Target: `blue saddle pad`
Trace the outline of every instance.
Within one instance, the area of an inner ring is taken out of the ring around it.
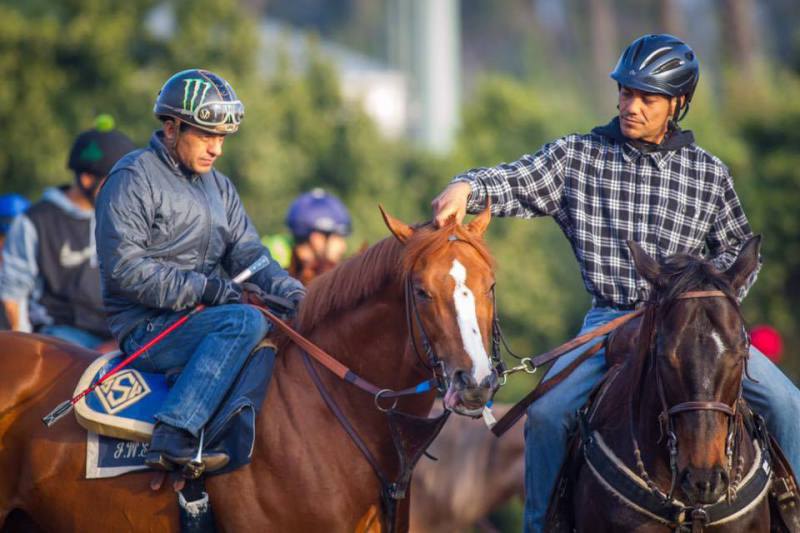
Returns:
[[[143,372],[127,367],[111,377],[75,404],[75,412],[78,422],[90,432],[87,438],[87,477],[107,477],[145,468],[144,460],[155,423],[154,415],[167,397],[169,384],[166,375]],[[206,447],[226,452],[230,458],[228,465],[216,473],[228,472],[250,462],[255,442],[255,427],[257,415],[265,398],[275,359],[275,346],[265,342],[251,353],[221,405],[205,427]],[[121,361],[124,356],[118,352],[100,356],[83,374],[75,393],[79,394]]]
[[[75,412],[78,422],[88,430],[105,436],[138,441],[149,442],[155,422],[154,415],[165,400],[168,393],[168,385],[166,376],[162,374],[149,373],[125,367],[75,404]],[[100,357],[89,366],[82,376],[75,393],[79,393],[87,388],[120,362],[125,355],[115,352]]]

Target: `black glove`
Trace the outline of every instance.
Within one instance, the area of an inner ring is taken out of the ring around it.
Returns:
[[[241,285],[232,281],[214,277],[207,278],[205,288],[201,300],[204,304],[211,305],[218,305],[234,303],[240,303],[242,300],[243,290]]]
[[[306,290],[302,287],[291,292],[285,296],[288,299],[293,303],[296,310],[306,295]]]

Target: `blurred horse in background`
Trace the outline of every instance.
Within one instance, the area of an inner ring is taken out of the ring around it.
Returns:
[[[488,521],[489,514],[495,511],[515,496],[523,497],[524,486],[524,424],[515,424],[501,440],[494,436],[482,421],[461,417],[452,417],[429,449],[430,454],[439,460],[422,459],[415,470],[412,486],[410,533],[455,533],[475,528],[479,531],[496,531]],[[511,406],[496,403],[493,409],[498,418],[504,415]]]

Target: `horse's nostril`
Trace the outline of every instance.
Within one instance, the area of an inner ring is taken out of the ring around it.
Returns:
[[[453,376],[453,380],[458,389],[462,390],[466,388],[475,388],[477,385],[477,383],[472,375],[468,372],[464,370],[457,370]]]

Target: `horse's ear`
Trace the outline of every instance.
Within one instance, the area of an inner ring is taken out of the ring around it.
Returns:
[[[484,210],[475,217],[467,226],[467,231],[481,237],[485,232],[491,219],[491,208],[487,199],[487,204]]]
[[[750,277],[757,269],[760,263],[760,254],[761,236],[757,235],[750,238],[743,246],[737,258],[731,266],[726,270],[724,274],[735,291],[739,291],[746,283]]]
[[[413,235],[414,231],[412,227],[393,217],[387,213],[380,204],[379,208],[385,223],[388,228],[392,233],[401,243],[405,244],[408,239]]]
[[[650,256],[639,244],[629,239],[627,243],[637,271],[641,275],[654,286],[657,286],[661,272],[661,268],[658,262]]]

